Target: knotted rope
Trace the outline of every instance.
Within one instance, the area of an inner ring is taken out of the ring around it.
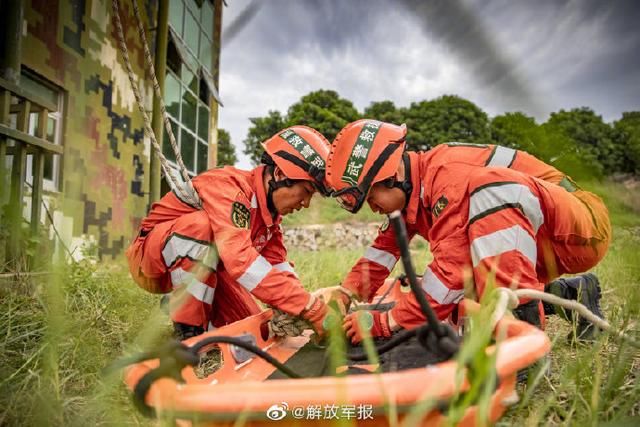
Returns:
[[[293,337],[301,335],[303,331],[310,328],[310,324],[302,318],[293,316],[277,309],[272,309],[273,313],[272,318],[269,323],[269,328],[274,335],[278,337]]]

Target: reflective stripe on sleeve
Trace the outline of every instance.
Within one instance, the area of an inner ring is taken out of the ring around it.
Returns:
[[[464,295],[464,289],[451,289],[441,282],[428,266],[422,278],[422,287],[425,292],[431,296],[434,300],[440,304],[449,304],[456,303],[462,299]]]
[[[200,261],[209,268],[215,270],[218,260],[216,248],[204,242],[174,233],[170,236],[162,250],[162,255],[166,266],[170,267],[177,261],[182,258],[188,258],[195,261]]]
[[[246,289],[251,292],[267,275],[272,268],[272,265],[263,257],[259,255],[251,264],[243,274],[238,278],[238,282]]]
[[[544,222],[544,216],[538,199],[526,185],[514,183],[496,183],[497,185],[488,186],[472,194],[470,201],[469,215],[470,223],[487,215],[505,208],[516,207],[521,208],[533,226],[535,234]]]
[[[289,262],[284,262],[273,265],[273,267],[280,271],[290,272],[291,273],[298,277],[297,274]]]
[[[511,148],[500,146],[496,146],[493,151],[485,166],[510,167],[514,161],[517,151]]]
[[[474,239],[471,245],[471,254],[474,269],[484,258],[496,256],[509,251],[515,250],[519,252],[532,263],[535,269],[537,257],[537,250],[535,241],[528,232],[518,225],[509,228],[497,231]]]
[[[392,254],[386,251],[381,250],[373,247],[369,247],[365,252],[364,257],[368,260],[376,263],[383,266],[389,271],[393,269],[398,259]]]

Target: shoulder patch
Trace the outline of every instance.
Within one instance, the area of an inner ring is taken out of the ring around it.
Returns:
[[[249,228],[250,224],[250,210],[243,204],[239,202],[233,202],[232,207],[231,215],[231,219],[234,225],[239,228]]]
[[[443,194],[436,202],[432,209],[432,212],[435,218],[439,217],[439,216],[446,207],[448,204],[448,200]]]
[[[389,219],[389,218],[386,214],[383,222],[380,226],[379,228],[380,232],[384,232],[388,229],[390,224]]]

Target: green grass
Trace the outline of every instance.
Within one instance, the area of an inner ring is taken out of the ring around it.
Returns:
[[[0,425],[107,425],[150,424],[135,412],[129,400],[129,396],[118,375],[104,376],[100,371],[119,356],[153,346],[165,338],[169,330],[167,317],[158,310],[158,297],[140,290],[131,280],[123,263],[94,266],[87,264],[59,268],[56,274],[18,283],[0,283]],[[510,410],[501,421],[500,425],[640,425],[640,352],[607,335],[594,346],[572,346],[565,340],[570,325],[556,318],[551,320],[547,332],[554,343],[549,375],[540,377],[537,387],[518,387],[523,401]],[[615,237],[608,255],[596,269],[604,289],[603,307],[611,324],[620,329],[631,330],[638,337],[638,320],[640,316],[640,197],[617,184],[596,183],[589,186],[605,197],[612,215]],[[290,248],[290,255],[305,286],[311,289],[338,284],[363,251],[353,250],[307,252]],[[313,207],[288,218],[286,224],[329,223],[355,218],[324,200],[314,200]],[[415,241],[412,246],[416,268],[421,271],[430,257],[425,241]],[[369,212],[360,219],[380,221],[380,217]]]
[[[155,334],[146,332],[150,326],[156,331],[161,317],[157,315],[158,299],[137,288],[128,277],[128,271],[118,266],[102,266],[97,270],[88,263],[61,269],[57,274],[34,282],[5,284],[0,285],[0,354],[3,361],[0,365],[0,425],[94,425],[107,422],[120,425],[136,420],[137,416],[131,406],[118,377],[106,378],[101,375],[101,370],[124,352],[149,345]]]

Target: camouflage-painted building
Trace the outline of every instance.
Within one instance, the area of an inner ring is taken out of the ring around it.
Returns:
[[[152,158],[152,151],[119,48],[112,0],[30,0],[22,2],[21,33],[18,42],[20,67],[17,82],[21,88],[45,98],[57,107],[49,112],[44,139],[63,148],[62,155],[46,155],[44,162],[44,200],[52,215],[54,225],[68,247],[78,255],[89,243],[103,260],[123,253],[150,204],[166,187],[161,181],[157,160]],[[187,169],[194,175],[215,165],[219,98],[217,92],[223,0],[120,0],[120,16],[134,73],[134,79],[144,99],[145,108],[153,117],[157,137],[164,139],[163,150],[168,159],[175,159],[163,131],[158,107],[153,103],[153,91],[131,1],[137,1],[175,135]],[[32,180],[33,159],[27,156],[25,177],[27,192]],[[28,125],[29,133],[36,132],[38,115],[32,112]],[[29,199],[25,198],[25,212],[29,209]],[[49,222],[43,211],[42,223]],[[17,121],[12,114],[12,126]]]

